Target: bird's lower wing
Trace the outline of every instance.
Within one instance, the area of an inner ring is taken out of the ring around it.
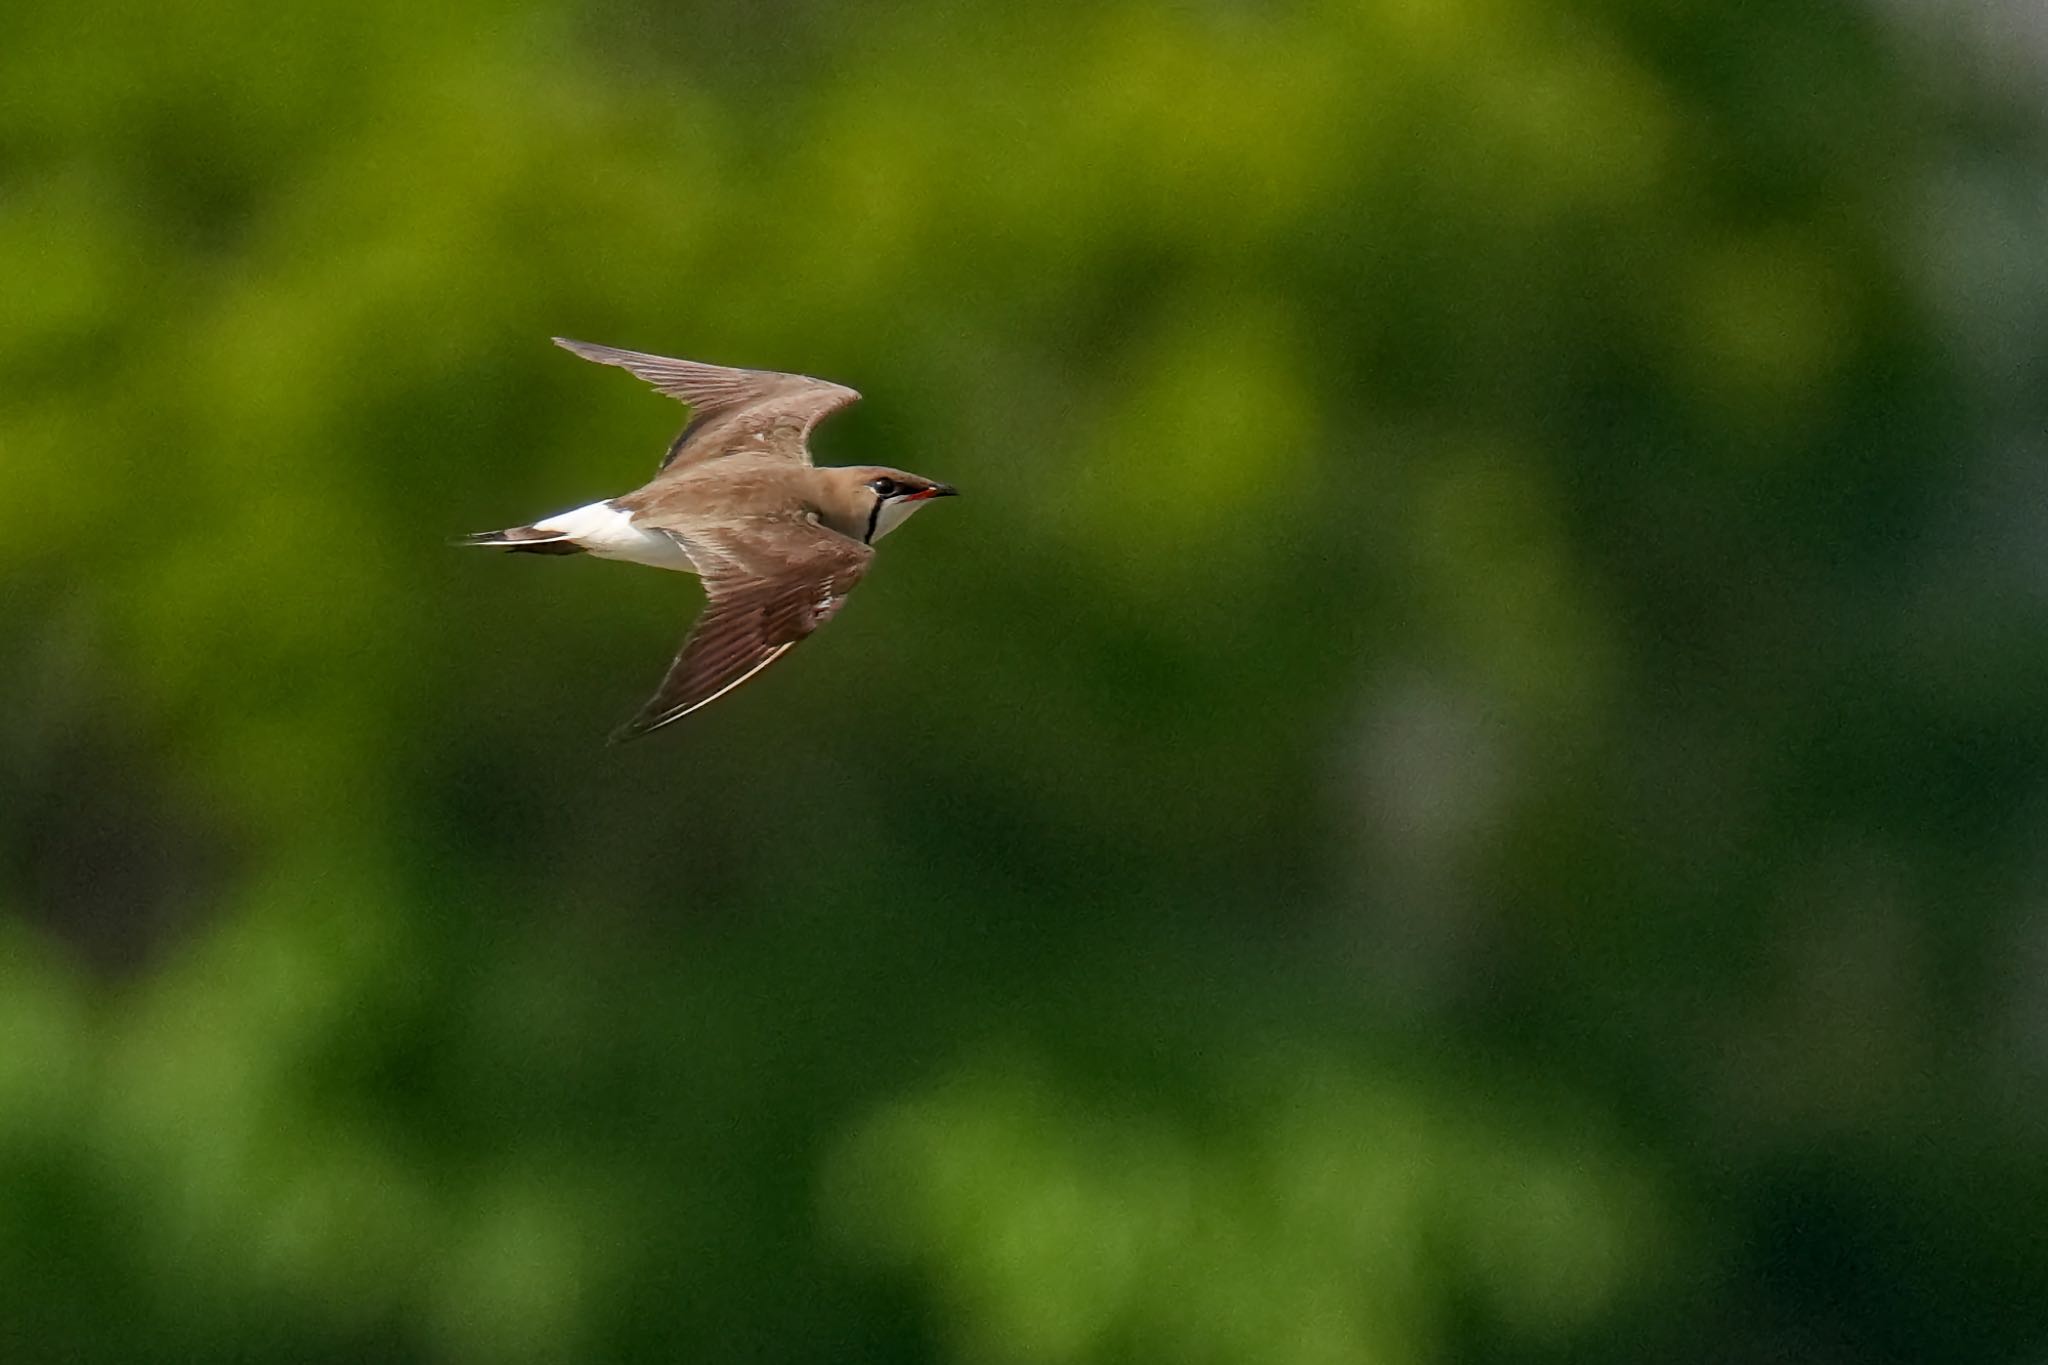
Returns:
[[[772,535],[696,534],[688,538],[693,557],[701,566],[708,599],[660,686],[638,714],[612,736],[617,743],[657,730],[722,697],[768,667],[835,614],[873,559],[869,547],[819,527]]]

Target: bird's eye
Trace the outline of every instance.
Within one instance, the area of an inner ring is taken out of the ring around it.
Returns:
[[[893,479],[886,477],[881,477],[872,481],[869,486],[882,498],[888,498],[893,496],[899,491],[897,483]]]

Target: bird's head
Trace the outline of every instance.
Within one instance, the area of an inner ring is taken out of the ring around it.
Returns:
[[[855,484],[853,495],[864,531],[863,539],[871,544],[905,521],[914,512],[933,499],[957,495],[957,490],[948,485],[899,470],[883,467],[856,467],[843,470],[843,475]]]

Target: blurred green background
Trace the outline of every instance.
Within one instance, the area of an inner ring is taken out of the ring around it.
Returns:
[[[1092,1362],[2039,1361],[2048,1347],[2048,346],[2048,31],[2031,1],[1402,0],[1002,5],[774,3],[16,0],[0,23],[0,1358],[8,1362]],[[646,478],[682,412],[547,345],[552,334],[848,381],[868,398],[820,432],[822,460],[901,464],[966,491],[894,539],[838,624],[717,708],[631,748],[601,741],[650,691],[699,598],[687,580],[634,568],[450,550],[446,540],[621,492]]]

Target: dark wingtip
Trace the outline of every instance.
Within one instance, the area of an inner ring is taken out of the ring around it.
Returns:
[[[641,738],[653,732],[657,727],[644,726],[636,719],[616,727],[606,738],[605,745],[609,748],[615,748]]]
[[[561,336],[555,336],[550,338],[554,344],[584,359],[606,362],[614,353],[613,349],[599,345]]]
[[[646,736],[674,725],[697,708],[693,707],[679,713],[669,713],[644,711],[617,727],[607,738],[607,747],[620,745]]]
[[[643,737],[662,727],[660,722],[649,724],[649,710],[643,709],[611,731],[606,740],[607,747],[615,747]]]

